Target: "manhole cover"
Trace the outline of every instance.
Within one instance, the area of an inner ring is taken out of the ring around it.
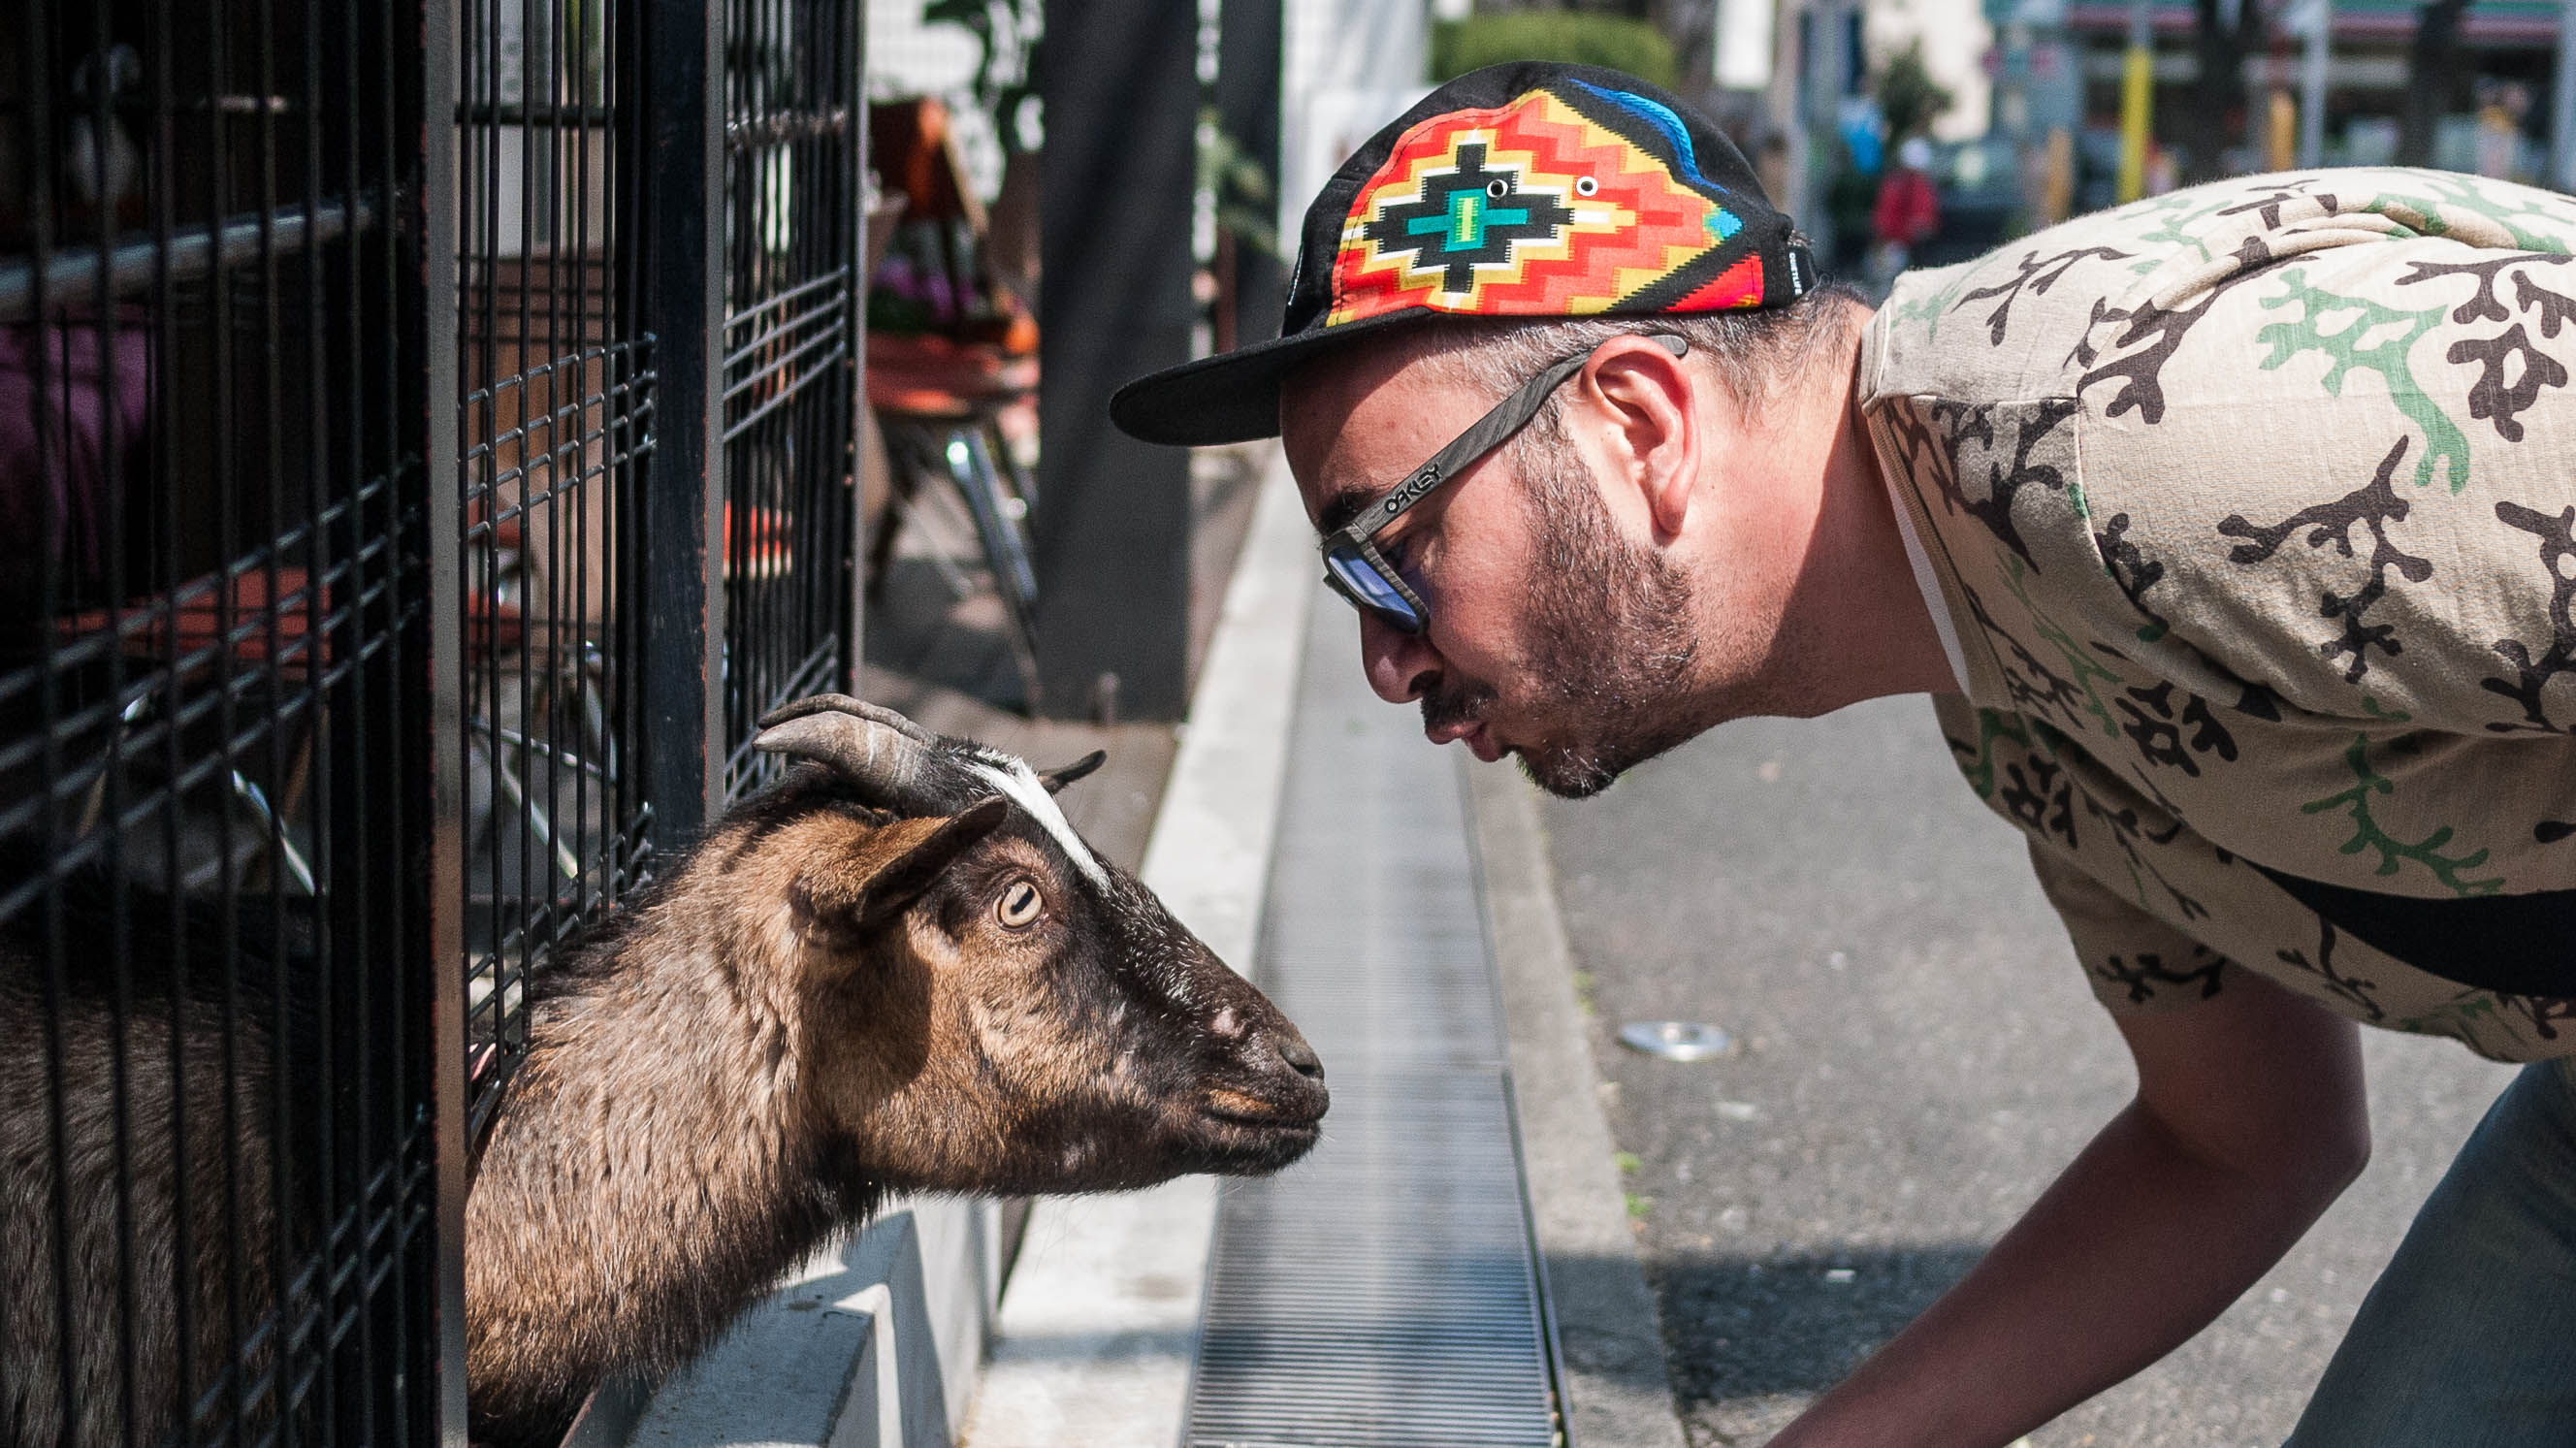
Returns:
[[[1687,1062],[1713,1058],[1728,1052],[1733,1044],[1728,1032],[1716,1026],[1697,1022],[1668,1020],[1633,1022],[1620,1027],[1619,1040],[1631,1049],[1667,1060]]]

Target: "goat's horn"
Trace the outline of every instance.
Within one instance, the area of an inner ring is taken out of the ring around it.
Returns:
[[[923,746],[936,746],[937,737],[899,712],[842,694],[826,693],[806,697],[772,709],[757,722],[765,730],[796,719],[827,712],[851,715],[886,726]]]
[[[800,704],[770,714],[752,744],[755,749],[823,763],[879,800],[899,807],[923,793],[933,771],[933,752],[904,729],[874,717],[827,707],[799,713]]]

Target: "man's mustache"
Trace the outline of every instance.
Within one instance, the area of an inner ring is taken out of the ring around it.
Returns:
[[[1446,725],[1474,723],[1497,696],[1497,691],[1488,685],[1462,681],[1455,685],[1445,684],[1420,700],[1425,732],[1434,731]]]

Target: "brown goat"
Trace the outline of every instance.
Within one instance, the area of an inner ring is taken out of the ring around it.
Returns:
[[[835,695],[775,714],[760,745],[817,760],[729,816],[623,919],[540,980],[530,1004],[530,1047],[481,1150],[466,1213],[467,1380],[474,1437],[507,1445],[551,1441],[589,1390],[613,1371],[674,1369],[832,1231],[867,1217],[885,1191],[1056,1192],[1142,1187],[1185,1172],[1266,1173],[1308,1150],[1327,1102],[1319,1064],[1292,1024],[1181,927],[1136,880],[1093,855],[1054,808],[1050,790],[1097,761],[1045,780],[1017,760]],[[75,1402],[60,1401],[46,1030],[22,971],[0,968],[0,1172],[0,1373],[0,1444],[104,1444],[123,1439],[107,1022],[72,1000],[61,1013],[71,1172]],[[179,1405],[177,1321],[152,1302],[176,1264],[167,1010],[127,1017],[127,1133],[141,1302],[130,1308],[142,1439],[164,1437]],[[197,1260],[195,1391],[228,1359],[227,1266],[247,1285],[267,1282],[265,1230],[250,1230],[235,1265],[221,1251],[220,1092],[191,1093],[187,1232]],[[259,1034],[237,1030],[241,1170],[230,1180],[245,1224],[266,1219],[269,1173],[259,1163]],[[218,1081],[219,1021],[184,1011],[178,1033],[193,1081]],[[253,1320],[268,1306],[249,1286],[238,1315]]]

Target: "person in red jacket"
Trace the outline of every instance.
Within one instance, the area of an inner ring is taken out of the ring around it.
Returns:
[[[1919,136],[1907,139],[1897,151],[1897,164],[1889,168],[1882,180],[1873,209],[1873,250],[1871,261],[1873,280],[1883,287],[1907,266],[1913,249],[1936,234],[1940,225],[1939,201],[1928,171],[1932,161],[1931,143]]]

